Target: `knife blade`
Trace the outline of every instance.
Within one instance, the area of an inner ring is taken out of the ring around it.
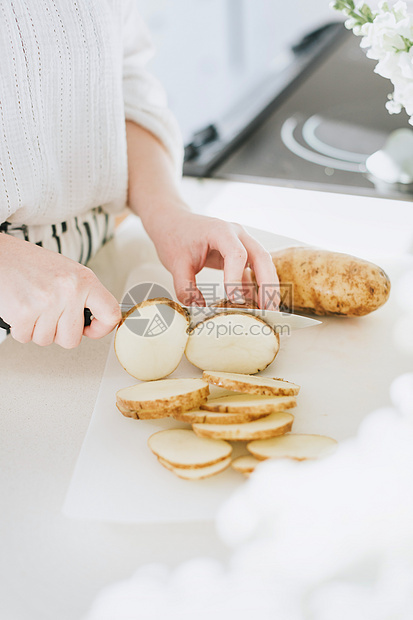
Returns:
[[[282,334],[290,330],[294,330],[318,325],[322,323],[321,321],[300,315],[285,312],[265,310],[250,308],[234,308],[222,307],[224,308],[211,307],[183,306],[189,313],[191,320],[191,324],[195,324],[212,316],[218,313],[237,313],[241,312],[253,315],[265,321],[275,329],[278,333]]]
[[[312,318],[286,312],[265,310],[250,308],[235,308],[208,306],[203,307],[197,306],[182,306],[189,314],[192,327],[218,313],[239,313],[239,312],[251,314],[265,321],[273,327],[280,334],[288,333],[289,331],[318,325],[323,322]],[[121,303],[122,314],[124,314],[133,308],[133,305]]]

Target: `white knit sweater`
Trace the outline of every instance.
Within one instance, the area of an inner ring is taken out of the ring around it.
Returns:
[[[0,222],[31,225],[60,223],[100,205],[111,214],[124,207],[127,190],[127,167],[125,118],[140,124],[159,137],[171,154],[178,171],[182,161],[181,138],[175,121],[166,106],[165,94],[159,84],[146,70],[145,66],[153,51],[147,29],[137,13],[134,0],[0,0]]]

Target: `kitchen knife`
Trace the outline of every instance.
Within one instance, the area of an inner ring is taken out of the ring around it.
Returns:
[[[182,306],[187,310],[191,320],[191,327],[202,321],[218,313],[223,312],[237,313],[242,312],[251,314],[264,320],[274,328],[277,332],[282,334],[289,331],[314,326],[322,323],[321,321],[295,314],[283,312],[264,310],[249,308],[222,308],[212,307]],[[84,312],[84,321],[85,327],[91,324],[92,315],[89,309],[85,307]],[[10,326],[0,318],[0,329],[10,331]],[[124,313],[129,310],[134,306],[127,306],[123,303],[121,307]]]
[[[191,318],[191,326],[218,313],[224,312],[227,313],[239,313],[239,312],[251,314],[266,321],[270,325],[280,334],[288,333],[289,331],[313,326],[321,324],[321,321],[295,314],[285,312],[265,310],[250,308],[232,308],[224,307],[220,308],[214,307],[210,307],[184,306]]]
[[[321,321],[295,314],[285,312],[264,310],[252,308],[235,308],[208,306],[204,307],[194,306],[181,306],[188,312],[191,322],[191,328],[200,322],[222,312],[239,313],[239,312],[251,314],[262,319],[272,326],[278,333],[282,334],[289,333],[289,331],[321,324]],[[121,304],[122,313],[126,313],[135,306],[128,304]]]
[[[84,325],[85,327],[90,325],[92,320],[92,316],[91,312],[88,308],[84,308]],[[8,333],[10,330],[10,325],[8,324],[0,317],[0,329],[6,330]]]

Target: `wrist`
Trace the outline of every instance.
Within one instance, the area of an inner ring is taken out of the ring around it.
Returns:
[[[175,198],[171,199],[170,197],[152,203],[139,213],[144,227],[148,234],[152,237],[160,230],[163,229],[167,222],[169,227],[172,222],[182,217],[187,217],[191,212],[190,208],[181,198]]]

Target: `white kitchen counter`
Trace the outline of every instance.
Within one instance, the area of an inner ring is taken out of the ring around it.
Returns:
[[[75,620],[85,613],[97,592],[108,583],[130,576],[138,566],[151,562],[165,562],[171,566],[189,558],[206,555],[225,560],[229,553],[217,537],[213,523],[133,525],[121,525],[73,520],[62,516],[61,508],[88,425],[98,391],[111,337],[98,341],[85,340],[77,350],[67,352],[55,346],[44,349],[31,344],[21,345],[9,338],[0,345],[0,482],[2,499],[0,517],[0,617],[5,620]],[[100,252],[91,265],[106,286],[119,298],[131,266],[148,257],[154,250],[150,243],[140,243],[143,234],[137,219],[132,230],[122,232]],[[218,195],[227,185],[216,181],[201,182],[187,179],[183,185],[187,200],[201,211],[207,208],[210,199]],[[271,221],[254,208],[249,223],[240,204],[240,219],[257,227]],[[395,203],[377,201],[378,208],[383,211]],[[281,202],[286,194],[271,188]],[[400,203],[400,213],[407,207]]]
[[[77,620],[88,608],[95,595],[104,585],[128,576],[140,565],[150,562],[166,562],[172,566],[186,559],[208,554],[225,559],[227,552],[216,535],[213,523],[158,525],[112,525],[78,521],[63,517],[61,509],[94,406],[105,364],[111,335],[99,341],[84,339],[78,350],[66,351],[54,345],[45,349],[32,344],[22,345],[9,338],[0,345],[0,479],[1,497],[0,520],[0,614],[1,620]],[[119,298],[131,266],[147,256],[149,241],[145,244],[145,256],[138,241],[143,234],[137,219],[136,228],[110,243],[100,252],[91,265],[105,285]],[[201,207],[220,189],[220,184],[188,181],[184,190],[188,201]]]

